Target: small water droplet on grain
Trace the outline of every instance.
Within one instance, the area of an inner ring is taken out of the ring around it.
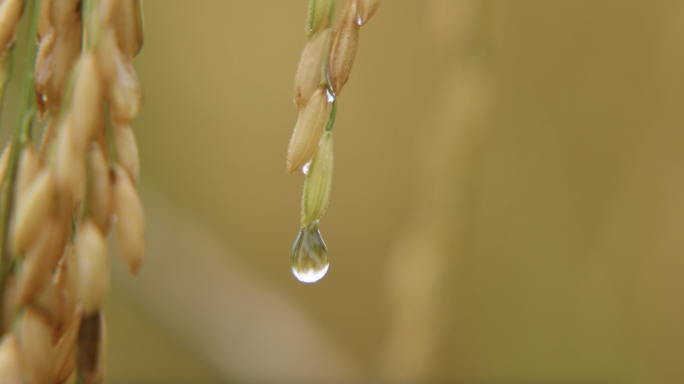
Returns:
[[[327,103],[333,103],[335,100],[335,95],[330,91],[332,90],[328,89],[326,91]]]
[[[310,159],[302,168],[302,173],[305,175],[307,175],[310,169],[311,164],[311,160]]]
[[[360,26],[364,25],[363,24],[363,20],[360,15],[357,15],[356,23]]]
[[[318,221],[315,221],[310,224],[301,228],[297,239],[293,247],[291,257],[291,267],[293,275],[301,282],[308,283],[312,283],[316,282],[325,276],[329,268],[328,255],[328,250],[320,234],[318,227]]]

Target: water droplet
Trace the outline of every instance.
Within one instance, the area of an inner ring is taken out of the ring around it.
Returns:
[[[363,20],[360,15],[357,14],[357,16],[356,23],[360,26],[364,25],[363,24]]]
[[[320,234],[318,226],[318,221],[315,221],[310,224],[301,228],[297,239],[294,244],[291,256],[291,267],[293,275],[300,281],[306,283],[312,283],[316,282],[325,276],[329,268],[328,255],[328,250]]]
[[[328,89],[326,91],[327,103],[333,103],[335,100],[335,95],[330,91],[332,90]]]
[[[311,164],[311,160],[310,159],[302,168],[302,173],[305,175],[307,175],[310,169]]]

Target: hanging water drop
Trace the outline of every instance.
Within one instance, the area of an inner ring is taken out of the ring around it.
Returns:
[[[291,257],[291,267],[293,275],[300,281],[306,283],[312,283],[316,282],[325,276],[329,268],[328,255],[328,250],[320,234],[318,227],[318,221],[314,221],[308,225],[301,228],[297,239],[293,247]]]

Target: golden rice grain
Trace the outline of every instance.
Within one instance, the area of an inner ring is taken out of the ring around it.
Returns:
[[[25,382],[24,369],[20,346],[16,336],[10,333],[5,335],[0,343],[0,376],[2,383],[11,384],[21,384]]]
[[[48,282],[42,292],[29,304],[37,309],[44,315],[50,326],[51,330],[54,330],[55,326],[57,326],[62,315],[61,313],[60,296],[52,279]]]
[[[74,357],[75,347],[78,336],[84,310],[81,306],[77,306],[75,313],[74,311],[73,319],[66,329],[64,333],[55,346],[55,365],[58,375],[58,381],[67,379],[76,366],[76,361]]]
[[[93,222],[88,221],[81,224],[78,229],[75,240],[75,250],[78,262],[79,293],[85,313],[95,313],[102,305],[110,290],[110,285],[109,258],[105,238],[97,227]]]
[[[70,21],[61,29],[55,27],[55,40],[49,53],[48,66],[44,69],[47,73],[38,75],[37,78],[43,77],[47,79],[44,89],[44,94],[39,94],[39,99],[43,99],[47,109],[56,117],[63,98],[72,70],[80,55],[82,38],[81,17],[80,12],[76,12],[70,16]]]
[[[112,185],[111,181],[110,172],[103,154],[99,145],[92,143],[89,154],[91,172],[90,199],[90,216],[103,233],[107,233],[111,224],[113,211]]]
[[[295,79],[295,90],[294,95],[295,103],[299,109],[303,109],[321,83],[321,70],[331,29],[327,28],[320,31],[306,44],[299,63]]]
[[[60,318],[57,326],[54,330],[55,340],[62,336],[77,314],[77,309],[79,285],[78,260],[73,245],[69,245],[65,251],[55,276],[55,284],[56,288],[59,293]]]
[[[18,203],[16,214],[13,218],[13,245],[15,250],[19,252],[25,251],[32,243],[49,214],[55,210],[56,204],[56,183],[52,172],[48,169],[41,172],[35,179],[27,191],[20,205]]]
[[[58,30],[64,29],[69,27],[72,21],[72,16],[78,12],[81,5],[81,0],[51,0],[51,3],[49,7],[51,25]]]
[[[142,48],[143,44],[143,29],[141,8],[139,0],[124,0],[120,2],[120,9],[116,18],[113,23],[116,32],[118,44],[123,54],[130,60],[138,54]]]
[[[112,114],[117,120],[128,121],[132,121],[139,113],[142,103],[142,94],[139,82],[131,63],[125,61],[123,57],[117,49],[116,53],[112,59],[115,65],[115,75],[114,80],[109,85],[109,91],[107,95],[107,99],[110,104]]]
[[[315,152],[319,141],[324,131],[328,117],[329,111],[326,92],[325,88],[318,88],[314,93],[310,101],[304,109],[300,111],[298,120],[293,133],[288,150],[286,172],[289,174],[301,169],[313,156]]]
[[[380,0],[357,0],[358,18],[357,23],[362,26],[366,24],[367,22],[375,13],[380,4]]]
[[[13,38],[16,27],[20,19],[22,11],[24,6],[25,0],[5,0],[0,3],[0,51],[3,51]]]
[[[145,229],[145,216],[141,201],[126,171],[119,167],[115,171],[115,179],[113,191],[114,205],[116,218],[115,227],[118,240],[122,255],[128,267],[130,272],[133,276],[137,275],[141,263],[144,257],[146,248]]]
[[[138,149],[133,130],[129,124],[118,122],[114,122],[112,128],[116,150],[116,158],[119,165],[123,167],[131,178],[134,185],[138,185],[140,169]]]
[[[86,53],[82,56],[78,69],[78,73],[74,83],[72,107],[72,119],[75,138],[82,142],[81,146],[90,141],[93,135],[93,132],[98,125],[98,122],[102,120],[102,83],[97,58],[92,53]]]
[[[34,147],[31,145],[27,145],[22,150],[20,157],[15,184],[16,184],[16,188],[17,204],[22,201],[35,177],[38,173],[40,166],[39,158]]]
[[[76,138],[71,121],[71,117],[68,115],[62,125],[57,141],[55,160],[55,173],[60,193],[69,199],[71,199],[74,204],[80,201],[84,192],[86,172],[84,161],[83,150],[79,145],[80,141]]]
[[[358,45],[360,26],[357,22],[357,12],[356,1],[349,0],[342,16],[338,29],[334,34],[330,54],[328,61],[328,82],[332,87],[334,94],[338,96],[341,92],[343,86],[347,83],[354,61]]]
[[[32,307],[28,307],[25,311],[20,321],[19,336],[20,345],[26,369],[26,373],[32,384],[49,384],[53,382],[55,373],[54,368],[55,357],[51,342],[50,329],[50,325],[41,313]]]
[[[118,15],[121,9],[122,3],[127,0],[100,0],[98,3],[98,15],[100,22],[103,26],[111,25]]]
[[[30,246],[23,259],[21,271],[18,282],[19,284],[18,299],[20,304],[27,304],[33,301],[44,289],[51,282],[52,270],[49,259],[53,257],[56,250],[53,241],[53,234],[56,230],[56,224],[53,220],[49,220],[44,223],[36,239]]]

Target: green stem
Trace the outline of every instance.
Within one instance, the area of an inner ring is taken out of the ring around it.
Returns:
[[[82,52],[85,52],[93,50],[99,38],[100,31],[99,30],[99,18],[95,15],[97,7],[97,0],[83,0],[82,7],[82,24],[83,28],[82,41]]]
[[[11,43],[11,48],[7,48],[0,59],[0,64],[3,68],[0,71],[5,72],[4,78],[0,79],[0,122],[2,119],[2,113],[4,110],[4,105],[6,89],[9,82],[13,74],[14,70],[14,57],[16,45],[15,43]]]
[[[332,131],[336,117],[337,109],[337,100],[338,99],[334,98],[332,103],[332,107],[326,127],[326,131]],[[332,92],[331,90],[328,92]]]
[[[27,48],[24,63],[24,70],[14,130],[12,136],[12,145],[5,180],[3,184],[0,206],[0,309],[4,304],[4,291],[11,263],[11,255],[8,249],[9,226],[11,209],[14,198],[14,184],[16,177],[18,162],[22,147],[31,139],[31,129],[36,107],[34,80],[34,71],[37,49],[36,38],[39,12],[41,0],[31,0],[33,14],[27,37]],[[4,330],[3,317],[0,315],[0,330]]]
[[[327,88],[328,95],[332,95],[333,100],[332,103],[332,107],[326,127],[326,131],[331,131],[335,121],[337,109],[337,99],[329,84],[328,79],[327,63],[329,58],[333,32],[333,20],[337,1],[333,0],[328,17],[329,27],[331,31],[328,37],[326,45],[326,49],[321,71],[322,82],[320,86]]]

